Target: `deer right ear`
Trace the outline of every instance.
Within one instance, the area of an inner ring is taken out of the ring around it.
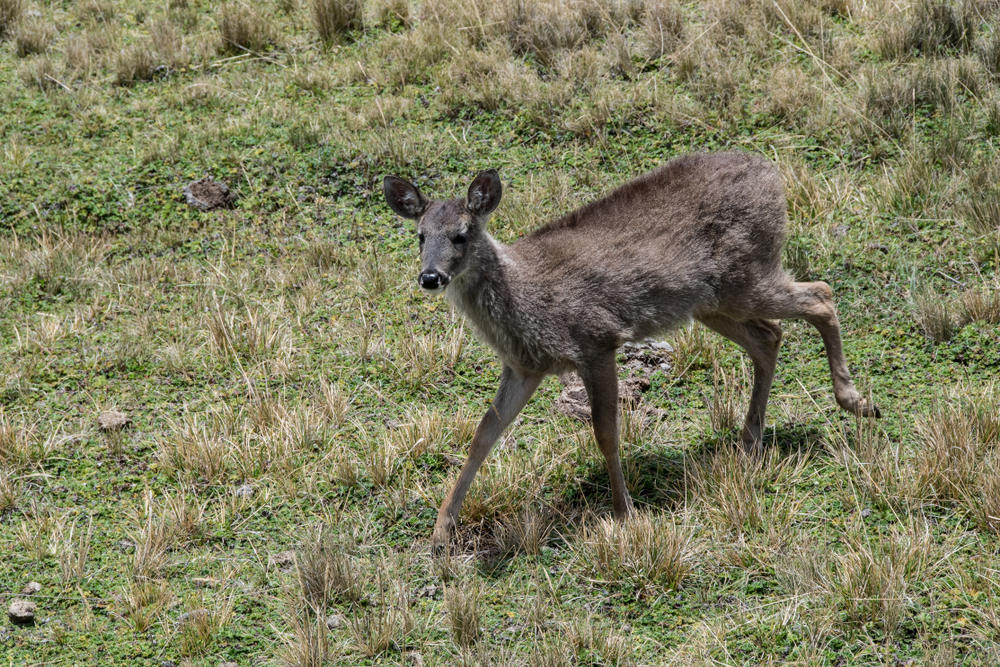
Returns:
[[[480,173],[470,186],[467,194],[466,205],[470,213],[478,217],[486,216],[493,212],[499,204],[502,194],[502,186],[498,172],[493,168]]]
[[[383,186],[384,194],[386,201],[393,211],[402,217],[415,220],[420,217],[426,209],[429,202],[414,185],[404,179],[393,176],[385,176]]]

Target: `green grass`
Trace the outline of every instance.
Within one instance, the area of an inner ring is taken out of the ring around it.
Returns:
[[[35,627],[0,626],[0,656],[11,664],[572,665],[992,665],[1000,658],[997,533],[1000,496],[995,380],[1000,364],[998,278],[996,11],[992,3],[778,1],[715,4],[586,0],[544,3],[370,0],[340,28],[332,0],[213,4],[197,0],[18,3],[0,0],[0,413],[0,600],[7,606],[30,580],[41,583]],[[436,562],[428,554],[432,522],[499,378],[498,363],[442,301],[418,294],[413,230],[382,202],[381,177],[398,173],[434,197],[454,196],[483,168],[499,168],[506,190],[492,229],[505,242],[680,153],[736,147],[774,159],[786,177],[790,222],[787,264],[799,279],[827,281],[837,297],[849,366],[885,417],[862,425],[835,408],[820,337],[804,323],[788,322],[768,417],[769,455],[746,461],[728,445],[739,434],[728,412],[746,402],[746,361],[734,347],[699,329],[675,334],[674,369],[654,372],[642,413],[629,414],[622,438],[626,478],[643,520],[624,527],[611,525],[607,473],[587,427],[550,411],[561,386],[549,378],[482,470],[469,496],[450,557]],[[209,174],[237,194],[235,208],[204,213],[184,204],[183,185]],[[98,415],[122,410],[132,421],[123,431],[101,431]]]

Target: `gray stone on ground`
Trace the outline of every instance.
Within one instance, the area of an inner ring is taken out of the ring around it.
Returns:
[[[99,427],[103,431],[116,431],[126,428],[131,422],[130,416],[122,412],[113,410],[109,410],[100,414],[97,419]]]
[[[208,211],[230,207],[235,199],[228,187],[223,183],[214,181],[209,175],[201,179],[189,183],[183,190],[187,204],[202,211]]]
[[[243,498],[249,497],[254,494],[254,490],[252,486],[247,484],[245,484],[232,491],[236,497]]]
[[[328,616],[326,620],[326,624],[329,630],[334,630],[339,628],[343,626],[345,622],[344,617],[338,614],[333,614]]]
[[[36,603],[29,600],[19,599],[15,599],[11,604],[8,611],[9,620],[16,625],[32,625],[35,621]]]
[[[42,588],[41,584],[37,582],[33,581],[25,585],[21,591],[21,595],[31,595],[40,592]]]
[[[589,401],[584,385],[575,372],[560,376],[560,381],[564,384],[564,388],[560,395],[553,404],[553,409],[572,418],[586,422],[591,420]],[[636,408],[642,401],[642,393],[649,389],[650,381],[648,377],[640,376],[619,379],[619,402],[632,409]]]
[[[238,663],[234,662],[223,662],[219,663],[218,667],[239,667]]]
[[[290,569],[295,564],[295,555],[293,551],[286,551],[270,556],[270,563],[284,570]]]
[[[180,614],[177,619],[177,624],[180,625],[200,619],[208,616],[210,612],[206,609],[198,609]]]

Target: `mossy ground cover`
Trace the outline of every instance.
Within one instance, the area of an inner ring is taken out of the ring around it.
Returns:
[[[996,8],[989,2],[542,2],[271,2],[257,3],[1,2],[0,7],[0,236],[0,599],[30,597],[38,606],[35,626],[0,628],[0,650],[10,664],[572,664],[991,665],[1000,660],[998,402],[993,383],[1000,363],[1000,189],[996,187],[1000,59]],[[492,229],[505,242],[684,151],[732,148],[775,159],[786,179],[790,219],[785,265],[802,280],[826,280],[837,298],[849,366],[884,418],[861,425],[835,408],[821,339],[807,324],[788,321],[769,412],[767,455],[749,460],[732,448],[747,395],[749,363],[736,348],[695,327],[674,334],[668,371],[657,368],[639,409],[623,414],[623,458],[640,520],[615,527],[602,460],[586,426],[551,410],[562,386],[548,379],[478,476],[449,558],[433,561],[428,552],[432,522],[499,379],[498,363],[441,301],[417,293],[414,231],[381,201],[381,177],[398,173],[437,197],[455,196],[481,168],[499,168],[506,190]],[[183,186],[208,174],[236,194],[234,207],[202,213],[184,203]],[[110,410],[128,415],[128,427],[104,431],[97,418]]]

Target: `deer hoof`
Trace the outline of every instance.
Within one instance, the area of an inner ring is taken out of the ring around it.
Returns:
[[[868,417],[881,418],[881,412],[878,407],[866,400],[862,400],[858,410],[858,414],[863,417]]]
[[[435,557],[441,556],[445,554],[450,540],[451,534],[455,526],[454,520],[449,517],[439,518],[432,535],[431,544],[431,555]]]

